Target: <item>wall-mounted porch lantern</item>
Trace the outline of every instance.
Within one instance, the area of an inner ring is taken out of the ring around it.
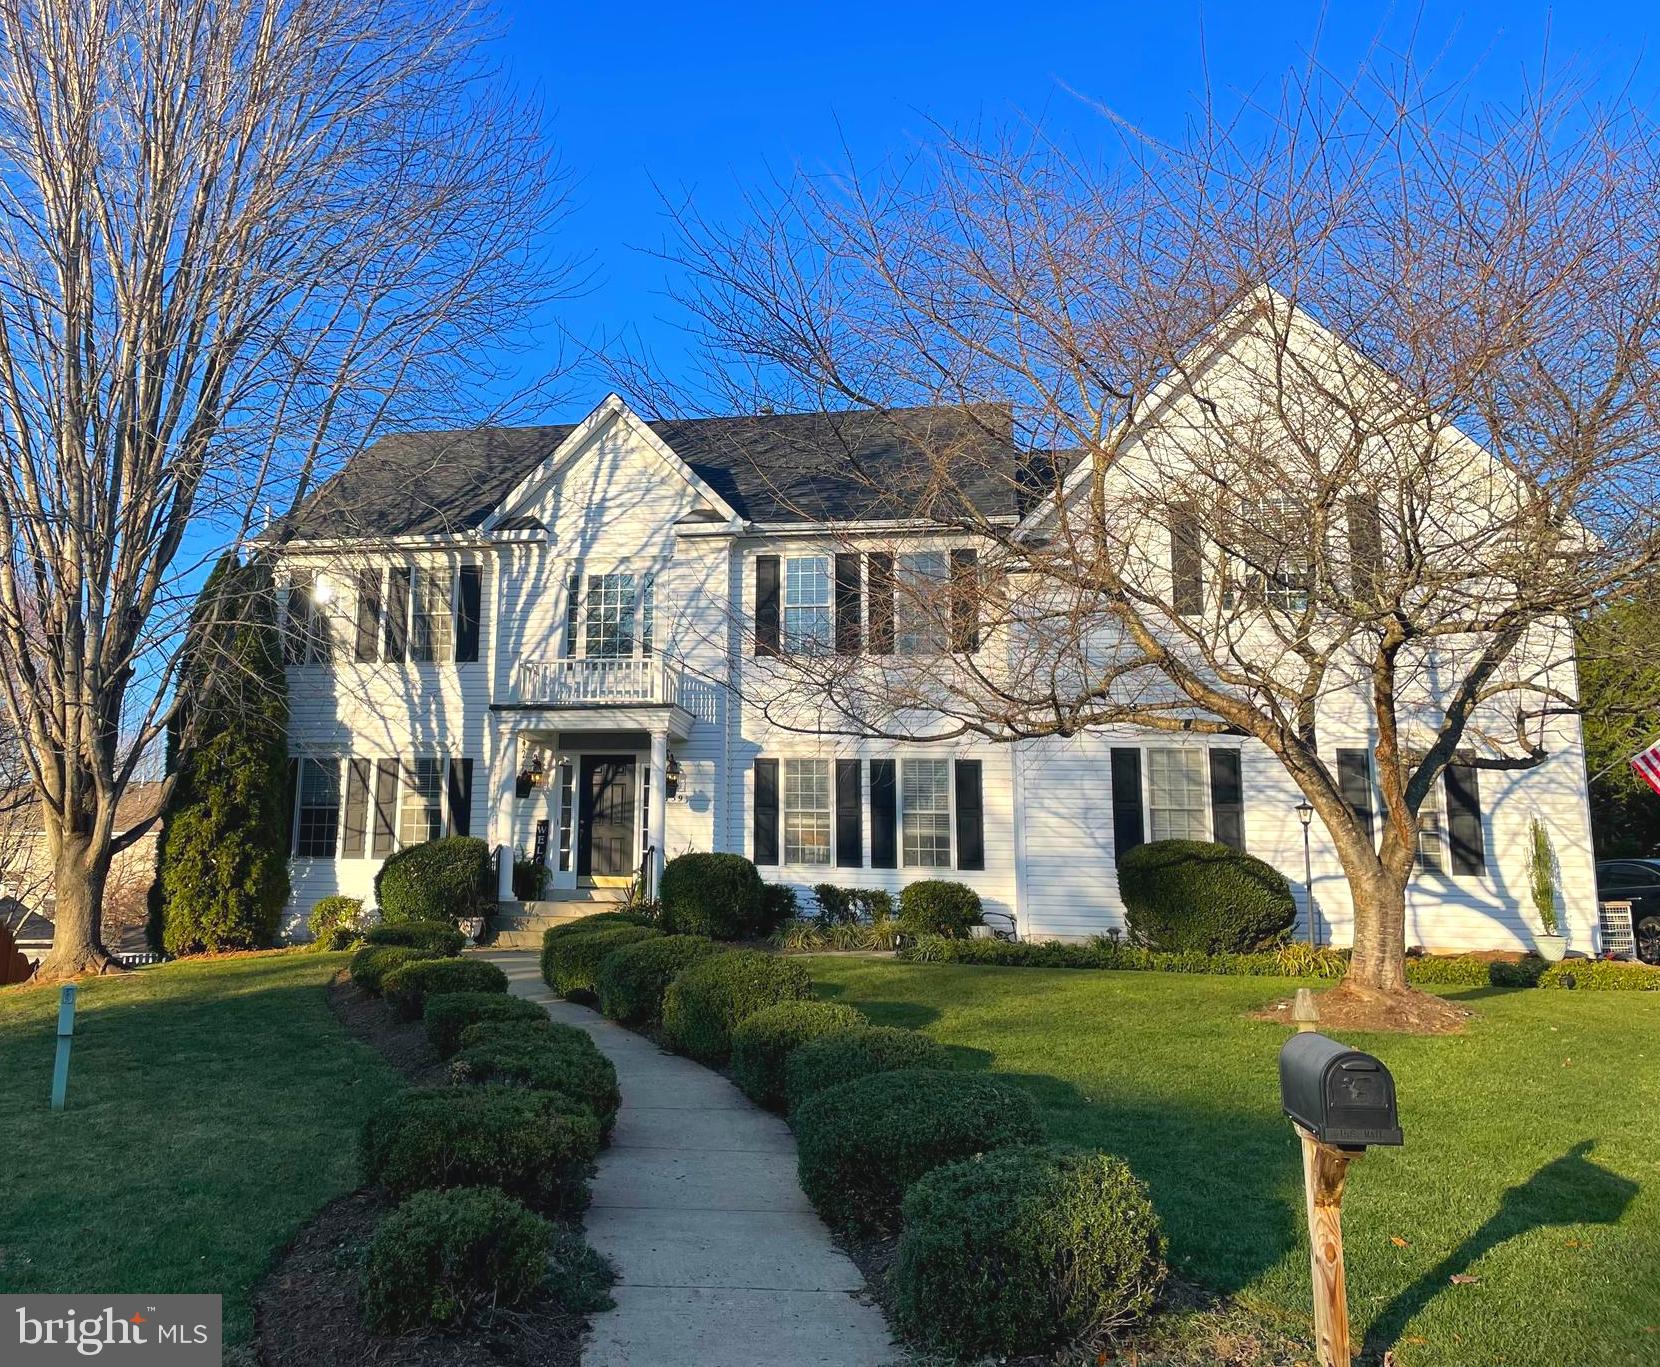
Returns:
[[[667,753],[664,775],[665,799],[673,802],[677,797],[682,775],[682,767],[672,750]]]
[[[539,751],[533,751],[528,761],[516,776],[516,797],[521,800],[528,797],[534,789],[543,785],[545,770],[543,758]]]

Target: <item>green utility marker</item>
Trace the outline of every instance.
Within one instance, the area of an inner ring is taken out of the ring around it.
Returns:
[[[73,1035],[77,988],[72,984],[66,984],[61,988],[57,1032],[57,1043],[52,1084],[51,1109],[55,1111],[65,1110],[71,1043]]]

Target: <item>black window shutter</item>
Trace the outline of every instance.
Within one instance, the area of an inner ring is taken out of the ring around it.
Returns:
[[[1479,771],[1473,764],[1451,763],[1446,768],[1444,778],[1451,871],[1456,876],[1482,876],[1486,870],[1485,847],[1479,786]]]
[[[780,557],[764,554],[755,559],[755,655],[759,657],[780,655]]]
[[[404,566],[391,568],[386,608],[384,643],[384,659],[389,662],[404,662],[407,653],[411,576],[411,568]]]
[[[375,662],[379,656],[382,590],[382,572],[378,568],[358,570],[357,579],[357,616],[355,650],[355,658],[361,662]]]
[[[863,863],[861,761],[856,758],[836,760],[836,862],[838,867],[861,867]]]
[[[758,865],[777,865],[779,861],[778,826],[779,804],[779,763],[778,759],[756,758],[753,763],[754,781],[753,862]]]
[[[950,553],[951,615],[952,651],[971,653],[980,647],[978,552],[973,548],[955,548]]]
[[[1191,503],[1177,503],[1170,507],[1170,524],[1172,591],[1171,606],[1177,614],[1186,616],[1203,614],[1203,555],[1196,511]]]
[[[396,849],[398,761],[394,759],[380,759],[377,765],[375,795],[375,809],[372,836],[372,853],[376,858],[391,854]]]
[[[295,852],[297,835],[296,810],[298,796],[300,763],[299,759],[289,759],[287,766],[286,799],[288,847],[291,854]]]
[[[896,836],[897,814],[896,763],[890,759],[874,759],[869,762],[870,807],[871,811],[871,868],[897,868],[897,847]]]
[[[861,647],[861,593],[859,556],[855,553],[837,553],[834,558],[834,575],[835,649],[839,655],[857,655]]]
[[[1231,748],[1212,748],[1209,753],[1213,837],[1216,842],[1241,851],[1246,849],[1243,815],[1243,798],[1240,750]]]
[[[353,758],[347,761],[345,800],[343,812],[343,837],[341,853],[343,858],[361,858],[366,854],[367,807],[371,765],[369,760]]]
[[[982,764],[980,760],[957,759],[954,766],[958,858],[957,867],[961,870],[981,870],[985,869],[983,818]]]
[[[1115,859],[1145,842],[1141,779],[1141,751],[1134,747],[1112,747],[1111,752],[1111,786]]]
[[[894,647],[894,622],[895,590],[893,556],[887,553],[870,553],[867,558],[868,628],[868,646],[872,654],[892,654]]]
[[[452,758],[449,764],[448,785],[448,811],[447,834],[451,836],[469,836],[470,824],[473,762],[471,758]]]
[[[1352,575],[1352,591],[1355,598],[1363,602],[1372,602],[1376,600],[1382,563],[1382,539],[1380,515],[1376,497],[1369,495],[1357,495],[1345,498],[1345,516]]]
[[[482,585],[482,568],[479,564],[465,563],[459,566],[455,613],[455,657],[458,662],[475,662],[479,659]]]
[[[296,570],[291,578],[286,601],[284,643],[285,659],[288,664],[302,664],[306,662],[308,645],[313,633],[312,619],[313,605],[311,594],[313,575],[310,570]]]
[[[1374,837],[1374,803],[1369,751],[1354,749],[1340,749],[1336,751],[1340,794],[1365,830],[1369,839]]]

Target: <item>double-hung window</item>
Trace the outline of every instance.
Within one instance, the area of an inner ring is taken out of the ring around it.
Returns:
[[[906,867],[949,867],[951,863],[951,765],[946,759],[906,759],[901,762],[901,823],[903,863]]]
[[[783,765],[784,862],[788,864],[827,865],[831,862],[831,819],[830,764],[826,759],[785,759]]]
[[[447,571],[421,567],[415,573],[411,605],[410,660],[425,663],[444,663],[452,660],[454,652],[453,579]]]
[[[1442,781],[1438,778],[1421,804],[1418,815],[1419,829],[1415,864],[1420,872],[1443,872],[1445,868],[1445,839],[1443,817]]]
[[[1312,582],[1307,511],[1296,499],[1285,497],[1266,497],[1246,503],[1239,512],[1238,534],[1240,569],[1248,600],[1282,612],[1301,613],[1307,609]],[[1226,606],[1232,606],[1231,594]]]
[[[405,847],[435,839],[443,835],[443,816],[442,805],[445,763],[442,757],[409,759],[406,766],[399,816],[399,844]]]
[[[948,608],[950,580],[948,556],[943,550],[904,553],[898,557],[897,649],[900,654],[923,655],[944,653],[948,645],[944,614]]]
[[[299,762],[299,785],[295,853],[301,858],[333,858],[336,852],[341,812],[341,765],[339,759],[304,759]]]
[[[630,571],[588,575],[584,654],[591,658],[628,658],[634,654],[636,597],[636,576]]]
[[[832,583],[830,558],[826,556],[789,557],[785,562],[782,620],[783,649],[788,653],[817,654],[828,652],[832,643]]]
[[[1147,750],[1147,790],[1151,840],[1179,839],[1206,841],[1210,839],[1209,820],[1210,793],[1206,765],[1208,751],[1198,748],[1151,748]]]

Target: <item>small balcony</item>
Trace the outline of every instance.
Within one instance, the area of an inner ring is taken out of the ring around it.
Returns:
[[[636,705],[673,705],[680,701],[680,673],[661,658],[646,658],[570,658],[523,660],[517,665],[516,696],[519,703],[551,706]]]

